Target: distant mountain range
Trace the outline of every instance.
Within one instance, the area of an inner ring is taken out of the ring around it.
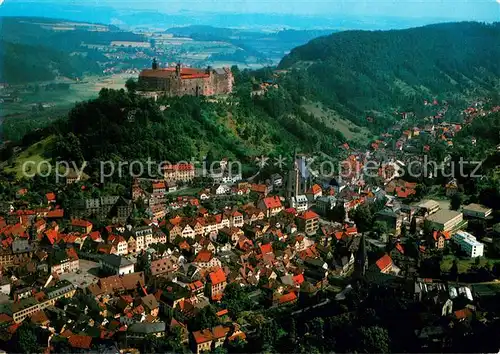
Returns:
[[[434,22],[443,22],[442,18],[429,18],[424,19],[412,18],[401,18],[386,16],[364,17],[339,15],[331,16],[294,15],[286,14],[263,14],[213,13],[190,11],[185,11],[169,14],[156,11],[140,10],[118,10],[110,7],[68,4],[55,1],[33,2],[25,2],[17,1],[6,1],[0,8],[0,16],[15,16],[46,17],[96,23],[114,24],[126,27],[136,27],[161,28],[165,29],[178,26],[201,25],[208,25],[218,27],[223,27],[253,29],[270,29],[277,30],[285,28],[302,29],[334,29],[338,30],[355,29],[390,29],[414,27]]]
[[[254,56],[262,63],[268,65],[276,64],[285,55],[292,49],[296,47],[304,44],[315,38],[331,34],[336,30],[283,30],[276,32],[251,31],[245,30],[199,25],[170,28],[166,32],[177,37],[188,37],[198,41],[216,41],[228,43],[239,49],[232,53],[211,55],[210,60],[217,61],[222,61],[245,62],[246,58]]]

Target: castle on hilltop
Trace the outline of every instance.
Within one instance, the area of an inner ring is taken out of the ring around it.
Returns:
[[[234,78],[230,69],[226,68],[214,69],[209,66],[205,69],[192,68],[182,67],[179,62],[175,67],[160,68],[155,58],[152,65],[152,68],[143,70],[139,76],[139,83],[140,90],[161,92],[168,97],[189,95],[194,96],[208,96],[231,93],[233,89]]]

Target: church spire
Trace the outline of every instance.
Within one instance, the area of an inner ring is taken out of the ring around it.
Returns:
[[[355,274],[359,276],[364,276],[366,272],[368,265],[368,260],[366,246],[365,234],[363,233],[362,233],[359,246],[357,251],[355,263]]]

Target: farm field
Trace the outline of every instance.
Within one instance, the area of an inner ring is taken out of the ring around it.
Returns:
[[[75,102],[86,100],[96,96],[102,88],[119,89],[124,88],[128,78],[133,77],[131,74],[117,74],[105,77],[93,76],[86,77],[83,81],[78,83],[73,81],[63,79],[55,81],[51,83],[69,83],[71,87],[67,90],[47,91],[41,89],[38,93],[28,92],[20,92],[19,97],[22,100],[19,102],[6,102],[2,104],[0,111],[0,117],[15,114],[32,112],[32,105],[44,104],[49,107],[69,106],[73,106]]]

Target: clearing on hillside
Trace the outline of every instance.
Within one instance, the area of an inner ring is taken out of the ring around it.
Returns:
[[[341,132],[348,140],[364,142],[373,138],[373,134],[365,127],[361,127],[348,120],[342,118],[337,112],[325,107],[321,103],[313,102],[308,102],[302,106],[309,112],[329,126]]]
[[[46,163],[41,163],[44,161],[48,161],[51,166],[53,161],[49,158],[44,157],[44,154],[50,149],[54,142],[54,136],[50,136],[32,145],[18,154],[13,160],[11,164],[5,162],[1,167],[5,169],[6,172],[16,173],[16,178],[21,179],[25,176],[25,172],[30,174],[37,173],[46,173],[48,166]],[[24,164],[30,162],[29,166]]]

